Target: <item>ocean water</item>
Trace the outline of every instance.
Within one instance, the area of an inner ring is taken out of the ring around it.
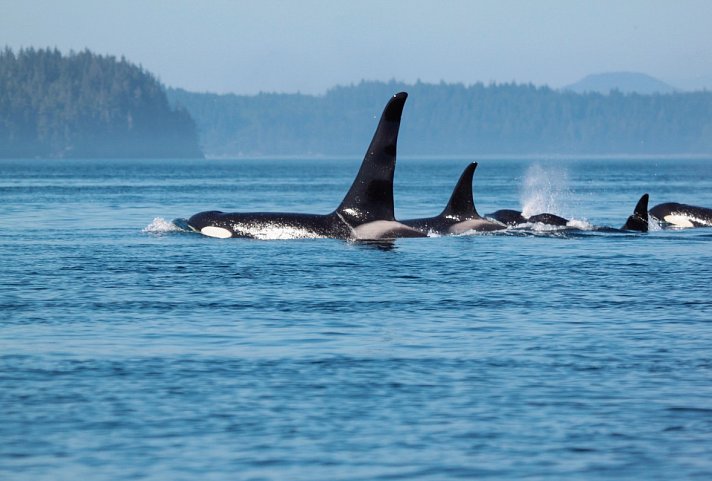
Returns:
[[[399,240],[390,245],[324,239],[274,240],[213,239],[179,230],[171,221],[203,210],[329,212],[340,202],[358,169],[359,159],[304,159],[300,160],[140,161],[0,160],[0,480],[441,480],[458,479],[635,480],[712,479],[712,228],[620,234],[563,231],[535,226],[498,233]],[[510,159],[482,158],[475,176],[475,197],[480,214],[503,208],[553,212],[576,220],[581,225],[621,226],[643,192],[650,192],[652,204],[673,201],[712,207],[712,159]],[[395,182],[397,217],[433,216],[442,209],[467,159],[404,159],[399,159]]]

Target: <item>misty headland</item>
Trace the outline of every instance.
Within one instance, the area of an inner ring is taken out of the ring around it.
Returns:
[[[399,153],[412,156],[523,155],[712,155],[712,91],[638,94],[614,89],[607,92],[556,90],[545,86],[511,83],[413,83],[365,81],[346,86],[335,86],[322,95],[271,93],[248,95],[198,93],[165,86],[155,76],[126,59],[86,52],[63,54],[55,49],[25,49],[15,52],[7,47],[0,55],[0,158],[93,158],[168,157],[360,156],[372,133],[372,121],[386,99],[396,91],[407,90],[411,97],[403,122]]]
[[[57,157],[74,158],[193,157],[201,156],[196,129],[190,114],[184,110],[171,107],[165,93],[165,88],[152,74],[122,58],[98,55],[86,51],[64,55],[56,49],[22,49],[16,53],[6,47],[0,54],[0,157],[11,158]]]

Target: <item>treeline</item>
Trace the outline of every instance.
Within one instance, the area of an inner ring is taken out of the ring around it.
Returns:
[[[664,154],[669,153],[712,154],[712,92],[643,95],[614,92],[607,95],[593,93],[581,94],[519,84],[404,84],[396,82],[368,82],[333,88],[322,96],[295,94],[221,95],[164,88],[153,75],[123,59],[95,54],[87,51],[65,55],[55,49],[23,49],[16,53],[8,48],[0,52],[0,157],[202,157],[200,145],[208,156],[221,157],[285,155],[363,155],[385,103],[394,92],[405,90],[410,94],[404,114],[398,151],[404,155],[553,154]]]
[[[187,110],[172,108],[161,83],[145,70],[122,59],[94,54],[88,51],[64,55],[56,49],[23,49],[16,53],[6,47],[0,54],[0,157],[102,157],[202,157],[195,124]]]
[[[398,151],[405,155],[548,154],[621,154],[712,153],[712,92],[643,95],[614,92],[607,95],[594,93],[580,94],[521,84],[434,84],[418,83],[411,85],[394,82],[361,82],[360,84],[333,88],[322,96],[294,94],[220,95],[168,89],[169,98],[189,111],[198,125],[204,150],[208,156],[305,155],[361,155],[367,146],[382,108],[393,93],[404,90],[411,94],[405,108]]]

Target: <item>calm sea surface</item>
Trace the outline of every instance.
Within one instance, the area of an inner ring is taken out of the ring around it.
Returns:
[[[0,480],[440,480],[455,479],[638,480],[712,479],[712,232],[710,228],[630,234],[537,230],[400,240],[389,246],[329,240],[220,240],[180,231],[170,221],[204,210],[328,213],[342,200],[361,162],[353,160],[167,161],[0,161]],[[651,204],[674,201],[712,207],[712,160],[658,159],[483,159],[475,176],[475,197],[480,214],[506,207],[553,212],[594,225],[621,226],[643,192],[650,192]],[[438,214],[468,159],[427,160],[399,158],[395,188],[397,216],[404,218]]]

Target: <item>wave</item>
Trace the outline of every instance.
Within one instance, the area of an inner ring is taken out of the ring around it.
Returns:
[[[190,228],[189,228],[185,219],[175,219],[172,221],[168,221],[161,217],[155,217],[151,223],[141,230],[142,232],[152,234],[162,234],[178,232],[191,232]]]

